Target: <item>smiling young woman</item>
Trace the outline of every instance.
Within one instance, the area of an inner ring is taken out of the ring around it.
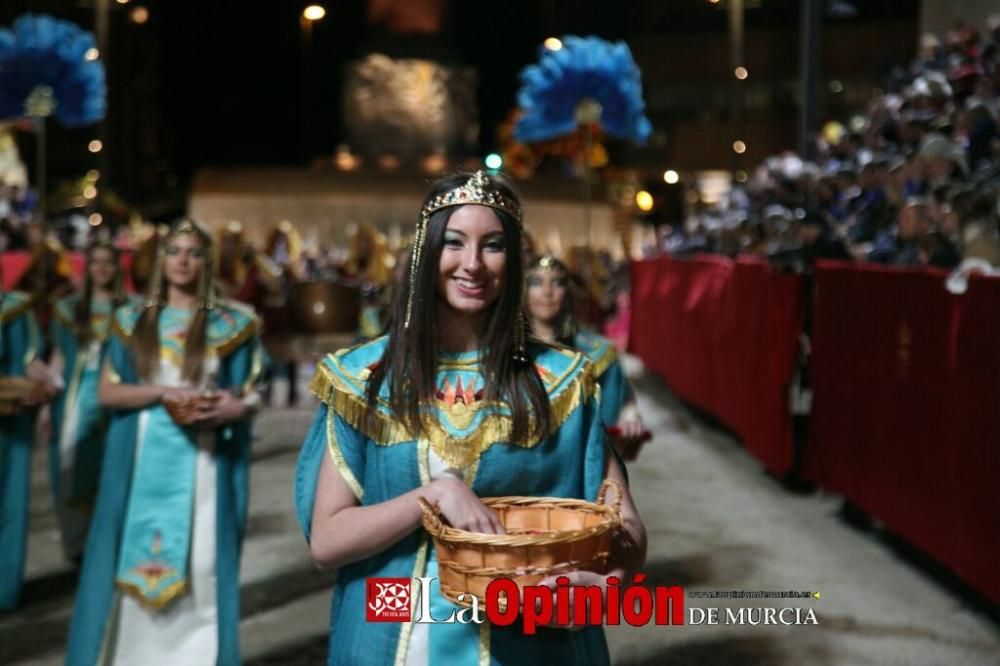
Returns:
[[[436,505],[451,526],[492,535],[504,531],[497,515],[478,498],[505,495],[551,496],[594,500],[605,477],[624,482],[623,468],[606,445],[591,364],[578,352],[526,339],[521,252],[521,204],[517,192],[506,178],[477,171],[436,181],[421,209],[411,258],[396,299],[388,335],[326,357],[311,385],[322,402],[301,453],[295,484],[299,517],[315,561],[322,567],[338,569],[329,646],[329,664],[369,663],[419,665],[442,663],[564,663],[569,654],[575,663],[604,664],[609,659],[602,629],[553,630],[531,636],[486,626],[365,623],[365,582],[367,577],[436,577],[438,560],[421,525],[420,497]],[[626,575],[641,565],[645,550],[645,532],[627,490],[622,498],[624,529],[618,536],[610,574]],[[447,617],[453,608],[434,585],[430,606],[435,617]],[[574,571],[574,583],[604,585],[605,576]]]

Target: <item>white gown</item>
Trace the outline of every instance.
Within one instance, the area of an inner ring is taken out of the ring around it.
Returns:
[[[114,643],[111,659],[105,661],[116,666],[195,666],[216,664],[218,655],[218,627],[216,551],[216,469],[213,454],[215,443],[215,430],[204,430],[199,433],[189,575],[190,587],[186,593],[160,610],[152,610],[142,605],[132,595],[118,593],[119,606],[116,625],[111,636]],[[181,387],[180,368],[162,358],[155,383],[166,386]],[[218,367],[217,357],[206,358],[200,389],[210,387]],[[142,443],[147,414],[140,414],[138,442]],[[142,448],[136,452],[137,460]]]

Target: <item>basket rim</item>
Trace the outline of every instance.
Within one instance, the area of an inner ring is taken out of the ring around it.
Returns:
[[[441,523],[434,512],[434,508],[429,506],[425,509],[422,521],[425,528],[435,540],[439,540],[445,544],[461,544],[465,546],[518,546],[522,547],[564,544],[598,536],[621,526],[621,518],[618,509],[614,506],[570,498],[546,498],[519,496],[501,496],[503,497],[482,498],[482,503],[491,508],[501,508],[508,506],[515,508],[529,508],[534,507],[581,510],[594,515],[601,515],[604,519],[600,524],[578,529],[554,531],[538,535],[516,534],[486,534],[464,530]]]

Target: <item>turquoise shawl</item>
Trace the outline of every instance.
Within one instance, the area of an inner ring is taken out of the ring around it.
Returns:
[[[18,606],[22,587],[27,541],[34,414],[36,410],[32,409],[10,416],[0,417],[0,610],[12,610]],[[26,369],[40,349],[40,340],[29,296],[18,292],[0,293],[0,376],[24,376]]]

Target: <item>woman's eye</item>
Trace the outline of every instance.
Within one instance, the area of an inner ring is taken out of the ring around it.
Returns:
[[[195,249],[190,252],[191,257],[196,259],[200,259],[204,257],[204,251],[200,249]]]
[[[505,246],[504,242],[500,240],[490,241],[485,246],[487,250],[494,251],[505,251]]]
[[[455,247],[462,247],[463,243],[462,243],[461,239],[455,238],[446,238],[444,242],[445,246],[454,248]]]
[[[527,283],[529,287],[541,287],[543,283],[541,279],[537,277],[530,277]]]
[[[179,249],[171,246],[167,248],[166,253],[171,256],[175,256],[179,253]]]

